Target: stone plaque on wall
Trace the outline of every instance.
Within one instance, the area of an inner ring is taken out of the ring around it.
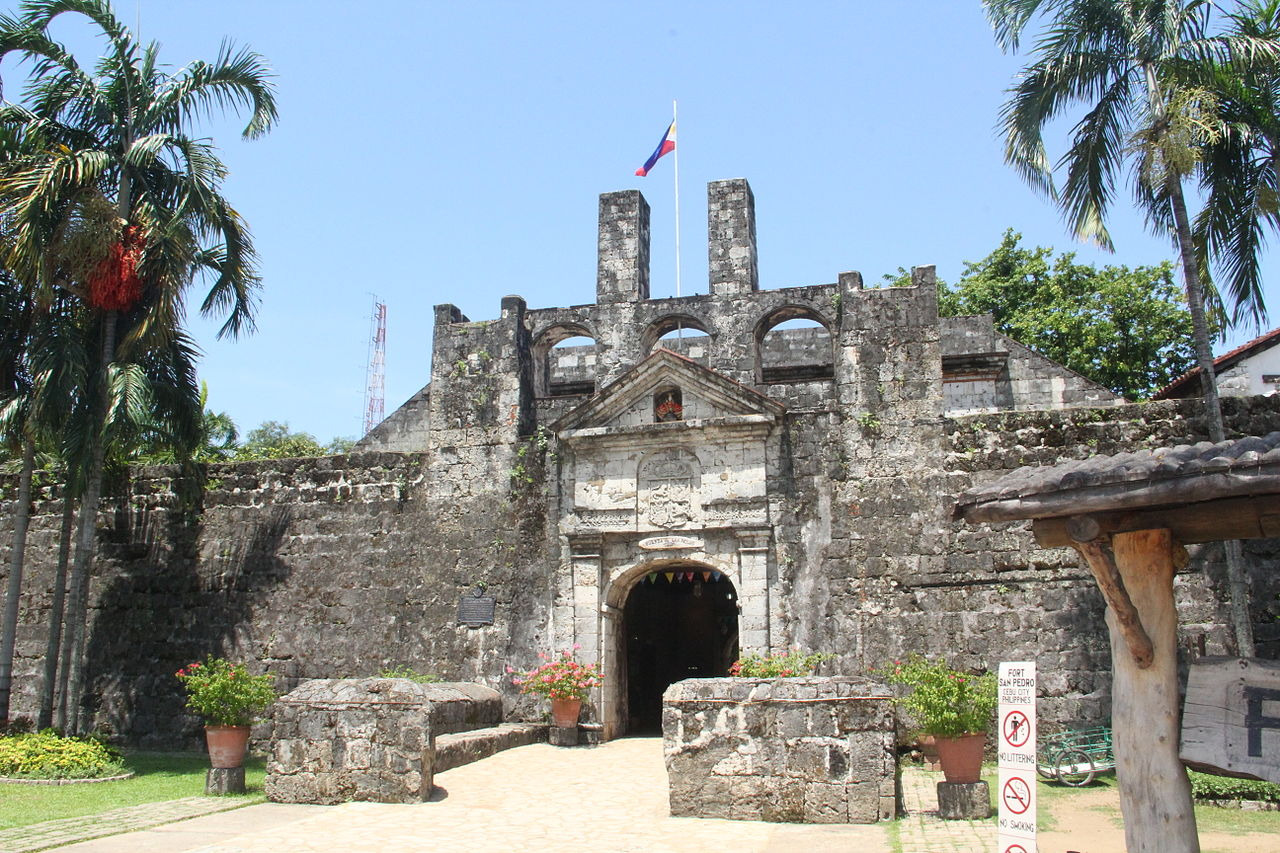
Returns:
[[[459,601],[457,623],[470,628],[476,628],[493,625],[496,607],[496,599],[492,596],[486,595],[483,587],[476,587],[475,591],[463,595]]]

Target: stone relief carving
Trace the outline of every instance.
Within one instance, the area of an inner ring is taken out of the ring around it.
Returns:
[[[694,520],[693,500],[699,487],[701,467],[696,455],[686,449],[674,448],[656,452],[646,457],[639,467],[637,476],[638,506],[642,523],[667,529],[681,528]]]
[[[634,513],[629,509],[578,509],[576,513],[579,521],[579,526],[587,528],[624,528],[630,526]]]
[[[761,523],[767,516],[768,505],[765,497],[707,502],[703,507],[704,516],[707,524],[728,524]]]

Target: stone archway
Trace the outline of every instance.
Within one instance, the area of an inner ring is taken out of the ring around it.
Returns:
[[[699,559],[658,559],[634,567],[614,579],[604,597],[609,604],[603,626],[602,647],[606,675],[601,696],[601,714],[606,739],[640,731],[658,732],[661,724],[661,693],[669,684],[687,677],[710,677],[727,674],[729,665],[738,657],[740,612],[738,584],[725,569]]]

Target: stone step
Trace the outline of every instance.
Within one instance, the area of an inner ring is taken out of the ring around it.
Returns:
[[[435,759],[432,772],[438,773],[482,759],[503,750],[538,742],[546,742],[548,738],[548,725],[543,723],[505,723],[494,727],[477,729],[437,736],[435,740]]]

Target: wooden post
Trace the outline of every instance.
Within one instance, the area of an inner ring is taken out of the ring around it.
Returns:
[[[1180,727],[1177,664],[1177,616],[1173,590],[1175,544],[1169,530],[1162,529],[1113,534],[1112,547],[1116,564],[1129,597],[1152,644],[1152,664],[1143,668],[1128,650],[1122,625],[1111,607],[1105,612],[1112,649],[1113,683],[1113,742],[1128,852],[1198,853],[1199,847],[1189,781],[1178,755]]]

